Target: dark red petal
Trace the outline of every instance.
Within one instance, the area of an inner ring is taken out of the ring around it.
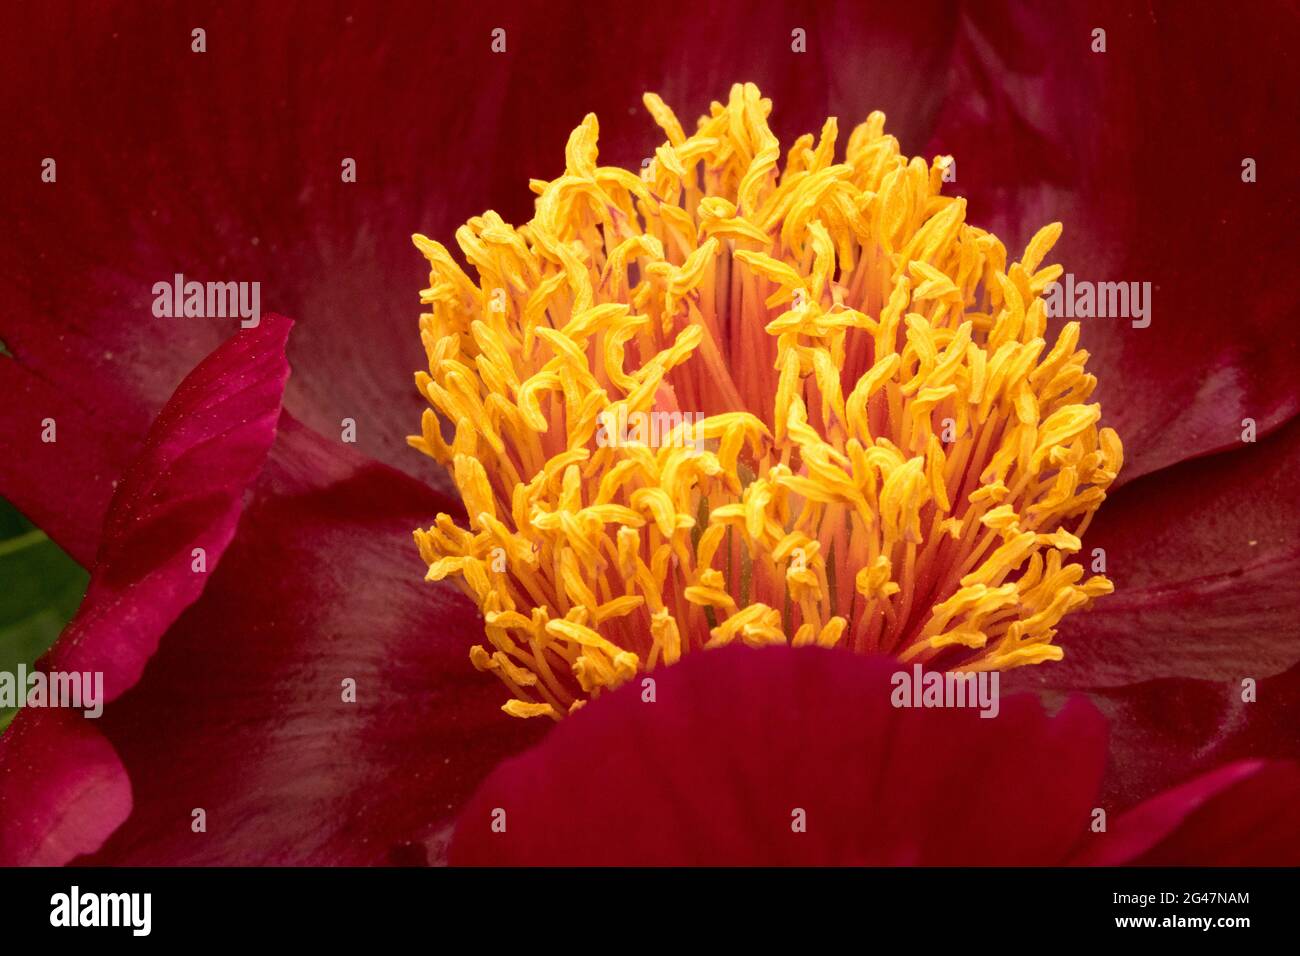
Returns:
[[[91,566],[98,547],[103,521],[113,494],[113,483],[120,478],[142,439],[149,421],[125,423],[115,417],[111,406],[97,414],[97,402],[89,392],[74,389],[77,371],[72,361],[55,382],[27,367],[25,358],[0,354],[0,426],[6,441],[5,454],[0,455],[0,493],[82,565]],[[53,441],[42,439],[52,433]]]
[[[1091,697],[1111,725],[1110,760],[1104,786],[1107,804],[1129,806],[1195,773],[1205,772],[1232,761],[1248,758],[1300,758],[1300,664],[1285,673],[1244,685],[1245,677],[1227,681],[1161,680],[1098,692]]]
[[[1076,699],[1050,720],[1031,697],[1003,698],[995,720],[968,709],[897,709],[891,705],[893,661],[825,651],[783,648],[711,650],[655,674],[655,702],[645,702],[640,679],[596,701],[556,728],[541,745],[499,767],[465,808],[457,824],[449,858],[453,864],[653,865],[1050,863],[1060,861],[1086,828],[1102,767],[1105,724],[1085,702]],[[806,833],[793,831],[799,809],[806,815]],[[493,831],[500,811],[505,811],[505,832]]]
[[[1167,792],[1125,813],[1075,861],[1082,864],[1101,865],[1300,866],[1300,766],[1293,761],[1242,761],[1224,767]]]
[[[235,533],[246,489],[262,467],[275,436],[282,395],[289,371],[284,351],[292,321],[269,315],[256,327],[239,331],[187,376],[150,429],[140,453],[128,469],[112,500],[86,597],[49,657],[52,669],[104,672],[105,700],[113,700],[135,683],[163,634],[200,593]]]
[[[236,333],[188,375],[150,429],[141,450],[113,497],[97,562],[80,609],[44,663],[45,670],[103,673],[101,706],[134,684],[165,631],[198,596],[234,533],[245,489],[262,465],[273,440],[288,368],[283,350],[292,322],[281,317],[266,317],[259,327]],[[130,784],[110,743],[79,712],[22,709],[0,742],[0,863],[62,864],[80,853],[93,852],[128,815],[131,804]],[[205,548],[206,573],[193,572],[194,547]],[[64,434],[63,440],[75,445],[75,436]]]
[[[132,778],[133,815],[90,862],[130,864],[371,864],[422,859],[446,819],[494,764],[546,728],[513,720],[498,710],[506,695],[498,682],[472,669],[467,649],[481,638],[481,618],[449,584],[428,584],[410,533],[452,504],[425,486],[324,439],[287,417],[234,540],[200,600],[171,629],[136,687],[110,707],[102,722]],[[356,704],[343,701],[343,680],[356,681]],[[206,833],[191,830],[196,808],[206,812]]]
[[[1288,170],[1300,142],[1295,124],[1280,119],[1300,113],[1292,60],[1300,39],[1300,18],[1295,8],[1245,4],[1228,11],[1214,5],[1158,2],[1135,9],[1130,4],[981,4],[962,19],[945,103],[931,147],[956,155],[959,175],[953,191],[970,197],[970,220],[994,229],[1016,255],[1040,224],[1061,219],[1066,233],[1051,257],[1081,280],[1152,282],[1151,325],[1140,329],[1121,319],[1083,319],[1082,345],[1094,353],[1088,368],[1100,378],[1096,396],[1129,450],[1122,482],[1181,460],[1235,445],[1245,417],[1255,418],[1262,433],[1300,411],[1300,346],[1295,299],[1278,279],[1288,272],[1298,202]],[[1248,156],[1258,163],[1258,182],[1242,182],[1242,162]],[[1106,53],[1093,53],[1093,29],[1106,30]]]
[[[643,90],[658,90],[678,107],[687,126],[735,81],[754,79],[776,100],[776,124],[786,137],[819,129],[826,113],[839,113],[846,129],[877,107],[890,111],[892,129],[916,145],[923,141],[942,91],[930,78],[941,71],[954,23],[950,4],[851,4],[791,12],[777,3],[744,10],[744,32],[765,42],[734,42],[740,14],[680,1],[652,12],[628,5],[610,7],[598,17],[568,17],[543,4],[505,11],[467,4],[435,9],[422,2],[338,11],[285,3],[252,8],[14,9],[0,40],[0,86],[8,145],[0,161],[0,217],[10,232],[0,251],[0,335],[14,358],[0,357],[0,389],[15,402],[0,404],[0,428],[19,436],[35,435],[47,413],[71,432],[74,414],[84,465],[62,471],[85,511],[52,508],[40,494],[48,455],[14,477],[0,460],[0,488],[29,482],[13,500],[76,555],[87,561],[95,540],[78,545],[79,528],[97,528],[107,496],[95,491],[121,474],[129,452],[181,377],[233,328],[230,319],[155,319],[152,286],[179,273],[195,280],[261,281],[262,308],[298,316],[286,408],[325,435],[338,434],[342,418],[355,419],[360,450],[449,490],[440,468],[406,448],[424,405],[411,379],[426,364],[416,322],[429,270],[409,240],[417,230],[453,246],[456,227],[490,207],[517,223],[533,214],[528,179],[560,175],[567,136],[589,110],[600,114],[604,160],[636,166],[664,139],[640,104]],[[507,53],[491,52],[493,28],[507,29]],[[207,53],[191,52],[191,30],[206,29]],[[56,184],[39,179],[46,156],[58,161]],[[791,52],[794,28],[807,31],[808,53]],[[342,182],[343,158],[357,160],[357,182]]]
[[[1294,491],[1300,468],[1300,420],[1294,420],[1277,434],[1240,450],[1189,463],[1133,483],[1104,503],[1085,537],[1083,561],[1090,565],[1096,547],[1105,551],[1106,573],[1115,582],[1115,594],[1100,598],[1088,612],[1070,615],[1062,623],[1058,639],[1066,654],[1062,661],[1024,676],[1066,689],[1108,687],[1167,677],[1237,680],[1247,676],[1259,679],[1284,671],[1300,660],[1300,583],[1294,571],[1300,562],[1300,508]]]
[[[132,802],[130,781],[109,741],[77,711],[46,709],[23,711],[0,739],[0,865],[56,866],[99,848],[108,835],[130,815]]]

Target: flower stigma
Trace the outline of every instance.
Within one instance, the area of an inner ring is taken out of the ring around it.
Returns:
[[[455,238],[477,281],[435,240],[413,237],[432,268],[419,325],[429,364],[416,383],[430,404],[410,445],[451,469],[468,519],[442,514],[414,536],[432,581],[453,576],[483,614],[485,643],[471,648],[471,663],[505,682],[509,715],[562,717],[602,692],[690,654],[734,643],[818,645],[958,671],[1004,670],[1063,657],[1053,639],[1062,617],[1114,589],[1071,559],[1124,458],[1118,435],[1100,422],[1077,322],[1065,324],[1049,348],[1044,291],[1064,270],[1042,264],[1063,228],[1057,222],[1040,229],[1014,264],[997,236],[965,222],[965,199],[940,195],[949,158],[905,158],[876,111],[850,133],[842,162],[836,162],[837,121],[794,141],[784,158],[766,120],[772,107],[753,84],[735,85],[690,134],[654,93],[643,99],[667,139],[640,173],[597,165],[598,119],[589,114],[568,139],[563,176],[529,184],[537,196],[534,219],[517,229],[490,210],[457,230]]]

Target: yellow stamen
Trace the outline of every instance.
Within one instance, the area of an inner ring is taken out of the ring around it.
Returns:
[[[414,535],[433,581],[452,575],[483,610],[487,645],[471,649],[473,666],[498,675],[514,698],[502,708],[512,716],[561,716],[636,675],[714,646],[787,643],[890,653],[905,661],[961,670],[1004,669],[1062,657],[1052,640],[1062,616],[1111,591],[1110,581],[1067,561],[1122,464],[1122,443],[1100,420],[1074,322],[1047,349],[1044,290],[1061,268],[1039,268],[1062,231],[1059,222],[1043,227],[1012,266],[998,238],[965,222],[965,200],[939,195],[948,157],[906,159],[876,112],[850,134],[843,162],[834,164],[837,122],[797,141],[779,170],[779,145],[766,124],[772,104],[746,83],[687,133],[669,108],[651,93],[644,102],[668,138],[641,176],[596,164],[598,123],[590,114],[569,138],[563,176],[533,183],[537,215],[518,230],[488,211],[455,234],[476,281],[433,239],[414,237],[432,268],[420,327],[429,365],[415,380],[431,406],[410,444],[450,468],[465,502],[467,528],[445,515]]]

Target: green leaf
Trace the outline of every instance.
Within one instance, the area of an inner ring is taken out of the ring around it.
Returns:
[[[50,647],[76,611],[87,587],[89,574],[6,501],[0,498],[0,670],[15,674],[20,663],[30,666]],[[16,712],[16,708],[0,708],[0,732],[7,727]]]

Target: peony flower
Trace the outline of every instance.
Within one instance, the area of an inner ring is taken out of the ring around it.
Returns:
[[[26,709],[0,739],[0,861],[413,863],[441,859],[455,817],[494,766],[545,737],[536,762],[588,732],[620,760],[660,759],[662,772],[696,765],[700,753],[622,749],[602,717],[641,702],[634,681],[554,728],[501,715],[502,690],[466,658],[509,675],[486,623],[451,581],[424,583],[411,529],[474,529],[478,503],[404,445],[417,411],[408,373],[420,361],[411,309],[420,277],[406,238],[414,228],[443,239],[488,203],[518,224],[534,215],[522,184],[557,172],[566,134],[588,110],[600,116],[605,162],[638,173],[657,145],[629,112],[644,89],[694,113],[737,78],[754,78],[774,102],[774,130],[787,145],[832,114],[853,125],[881,108],[905,152],[953,156],[966,218],[1018,252],[1045,222],[1066,225],[1053,257],[1080,278],[1152,282],[1151,325],[1082,320],[1078,336],[1104,417],[1086,427],[1122,435],[1126,460],[1086,532],[1067,521],[1088,566],[1100,547],[1115,591],[1048,624],[1052,659],[1006,672],[1004,683],[1089,692],[1112,723],[1105,775],[1073,774],[1062,809],[1101,806],[1140,835],[1107,860],[1260,861],[1216,852],[1215,828],[1265,792],[1286,794],[1287,766],[1258,759],[1294,757],[1296,512],[1290,491],[1297,356],[1275,270],[1290,222],[1277,157],[1286,154],[1289,87],[1269,74],[1295,36],[1295,17],[1158,7],[1148,17],[1067,8],[1060,17],[1009,6],[962,12],[820,8],[796,25],[776,6],[746,11],[747,40],[720,44],[734,18],[689,6],[663,15],[697,25],[668,42],[613,17],[556,31],[554,10],[512,14],[506,53],[490,61],[490,24],[469,10],[435,16],[418,8],[300,17],[294,9],[94,14],[19,11],[3,62],[19,170],[5,177],[0,382],[7,455],[0,456],[0,491],[93,572],[86,603],[46,663],[100,668],[114,676],[104,717],[93,724]],[[746,688],[751,659],[775,670],[791,695],[865,678],[844,576],[827,582],[809,610],[792,600],[791,619],[828,644],[843,618],[837,649],[696,651],[733,615],[684,595],[707,570],[693,541],[671,616],[688,660],[655,670],[661,709]],[[150,288],[175,274],[263,283],[263,304],[298,318],[287,353],[294,372],[282,397],[285,323],[265,315],[258,330],[210,319],[159,320],[150,314]],[[594,662],[562,688],[574,701],[597,689],[649,668],[656,636],[610,625],[612,680]],[[781,374],[726,338],[731,373],[755,376],[738,409],[762,424],[781,453],[773,407]],[[1077,814],[1026,839],[1054,862],[1073,857]],[[675,367],[641,408],[692,410],[687,371]],[[430,82],[426,47],[393,39],[435,32],[462,58]],[[472,855],[472,839],[508,765],[469,808],[452,853]],[[926,656],[933,636],[901,622],[876,649]],[[890,780],[892,800],[926,792],[917,773],[947,774],[936,762]],[[980,648],[956,641],[949,653],[995,653],[1013,622],[994,619]],[[755,760],[764,750],[727,712],[718,728]],[[808,427],[839,452],[815,393],[804,396]],[[464,542],[424,539],[433,562],[466,557]],[[760,642],[775,623],[745,620],[731,642]],[[747,603],[722,559],[718,595]],[[775,611],[791,585],[754,579]],[[662,693],[698,670],[702,686],[669,700]],[[559,531],[544,524],[523,539],[552,549]],[[209,39],[203,55],[187,45],[197,15]],[[806,759],[826,772],[833,750],[808,745]],[[1213,39],[1223,76],[1204,72],[1204,47]],[[758,428],[743,453],[761,464],[766,439]],[[1094,54],[1090,35],[1103,18],[1109,47]],[[40,442],[42,419],[58,421],[58,442]],[[789,49],[794,26],[810,38],[806,55]],[[40,181],[45,157],[57,159],[57,183]],[[339,179],[343,158],[356,160],[357,182]],[[1243,159],[1258,161],[1259,181],[1242,181]],[[651,356],[627,348],[629,375]],[[916,559],[915,583],[940,569]]]
[[[1300,775],[1296,761],[1239,760],[1182,784],[1108,820],[1099,814],[1099,784],[1106,756],[1106,723],[1089,703],[1076,697],[1050,718],[1028,694],[1006,697],[997,719],[983,720],[974,711],[898,709],[891,704],[897,662],[805,648],[728,649],[697,656],[659,675],[653,703],[631,685],[609,695],[551,733],[541,745],[499,765],[465,808],[449,851],[452,865],[1214,865],[1294,863],[1300,853],[1300,831],[1280,821],[1293,820]]]

